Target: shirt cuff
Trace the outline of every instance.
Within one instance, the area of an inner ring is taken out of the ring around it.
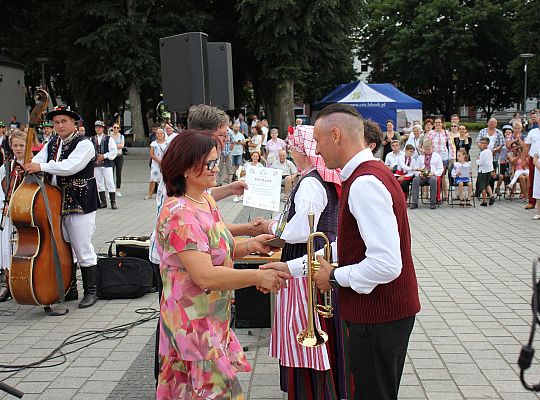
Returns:
[[[286,262],[289,269],[290,274],[295,278],[303,277],[305,275],[304,270],[304,266],[306,262],[305,257],[304,255],[304,257],[300,257]]]
[[[343,266],[345,267],[340,267],[335,269],[334,276],[335,279],[341,287],[351,287],[351,285],[349,281],[349,272],[350,266]]]
[[[42,172],[48,173],[47,168],[47,163],[38,163],[40,164],[40,168]]]

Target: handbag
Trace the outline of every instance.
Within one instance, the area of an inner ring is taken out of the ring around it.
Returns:
[[[150,292],[155,291],[153,284],[154,273],[151,265],[149,261],[138,257],[117,256],[113,256],[112,249],[113,244],[116,244],[116,240],[125,239],[123,238],[116,238],[111,242],[107,253],[108,257],[98,259],[97,264],[97,294],[99,298],[108,300],[113,299],[132,299],[140,297]]]

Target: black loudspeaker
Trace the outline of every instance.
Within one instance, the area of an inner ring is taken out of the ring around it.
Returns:
[[[167,105],[169,111],[183,112],[188,110],[192,104],[208,104],[209,98],[207,35],[201,32],[191,32],[160,39],[160,49],[162,84],[164,100]]]
[[[241,289],[235,290],[235,328],[267,328],[271,327],[271,319],[270,296],[262,293],[254,287],[249,287]],[[258,269],[259,264],[235,262],[234,269]]]
[[[222,42],[209,42],[207,45],[208,52],[209,82],[209,88],[210,104],[222,110],[230,110],[234,109],[234,96],[233,79],[232,56],[232,49],[230,43]]]

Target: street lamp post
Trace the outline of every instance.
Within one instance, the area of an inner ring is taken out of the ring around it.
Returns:
[[[526,113],[527,89],[527,73],[528,59],[532,58],[535,55],[531,53],[523,53],[519,56],[524,59],[525,59],[524,74],[524,87],[523,108],[523,113],[525,120],[527,115]]]

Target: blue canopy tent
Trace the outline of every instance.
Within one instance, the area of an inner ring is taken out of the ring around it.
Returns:
[[[412,122],[416,120],[422,121],[422,103],[402,92],[393,85],[388,83],[378,84],[368,84],[362,81],[357,81],[347,84],[342,84],[318,102],[312,105],[314,110],[319,110],[330,104],[339,103],[348,104],[356,108],[363,117],[371,119],[379,124],[382,130],[386,131],[386,121],[391,119],[397,127],[403,127],[407,121]]]

